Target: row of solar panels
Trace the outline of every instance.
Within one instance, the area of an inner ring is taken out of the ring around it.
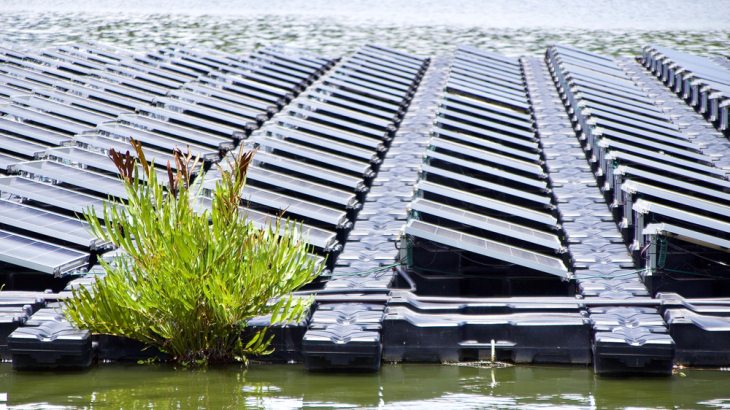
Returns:
[[[176,167],[170,151],[188,146],[207,163],[218,161],[225,152],[231,149],[333,64],[332,60],[273,48],[264,48],[244,58],[211,51],[201,52],[182,47],[160,50],[156,53],[137,54],[106,45],[85,43],[51,50],[35,51],[0,47],[0,166],[5,172],[19,175],[0,178],[1,239],[0,260],[32,270],[58,275],[87,267],[92,253],[104,252],[110,245],[94,240],[80,216],[89,206],[99,210],[108,197],[124,200],[127,194],[117,177],[117,170],[107,156],[110,149],[126,152],[131,138],[141,141],[148,155],[161,169],[168,163]]]
[[[683,133],[611,59],[600,55],[557,45],[548,50],[547,57],[568,100],[575,121],[579,123],[599,175],[604,179],[603,192],[612,197],[615,216],[637,258],[646,260],[647,267],[657,267],[657,252],[644,252],[645,237],[668,236],[707,247],[727,251],[730,247],[730,185],[728,170],[712,166],[717,155],[708,147],[693,142],[690,134]]]
[[[404,231],[412,240],[410,246],[413,250],[413,267],[427,270],[442,269],[432,255],[445,249],[453,255],[466,254],[458,260],[459,266],[449,266],[448,271],[466,273],[471,270],[484,272],[484,266],[507,268],[512,272],[532,270],[563,277],[568,276],[568,269],[559,254],[564,252],[560,237],[556,232],[559,227],[541,156],[541,150],[536,134],[521,67],[517,60],[467,46],[459,46],[454,56],[444,96],[441,102],[416,189],[416,199],[410,204],[409,220]]]
[[[680,96],[691,106],[716,126],[719,131],[730,132],[730,71],[706,58],[674,50],[666,47],[648,45],[643,48],[642,55],[643,64],[672,90]]]
[[[304,234],[319,254],[330,254],[329,262],[332,266],[343,245],[404,113],[427,66],[429,60],[369,43],[335,66],[324,76],[291,102],[254,134],[247,144],[258,149],[253,166],[249,168],[244,196],[250,215],[263,215],[285,209],[287,216],[303,223]],[[204,183],[207,193],[215,187],[216,180],[215,176]]]

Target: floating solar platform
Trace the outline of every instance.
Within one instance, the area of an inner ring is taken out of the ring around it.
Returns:
[[[82,42],[43,50],[0,47],[0,277],[39,274],[49,277],[91,272],[46,298],[61,301],[98,280],[98,258],[109,260],[122,252],[90,235],[83,213],[93,206],[97,213],[114,198],[124,200],[126,193],[108,153],[131,151],[130,140],[140,141],[163,182],[168,164],[175,169],[173,149],[189,150],[203,160],[193,175],[204,190],[195,212],[210,211],[212,191],[235,151],[259,148],[249,169],[240,209],[255,227],[263,230],[283,211],[310,247],[308,256],[324,267],[324,274],[300,294],[319,294],[303,322],[272,326],[276,361],[302,361],[310,371],[378,371],[381,361],[468,361],[493,359],[521,363],[592,364],[599,375],[670,375],[672,365],[728,366],[727,319],[730,314],[730,142],[721,133],[689,130],[669,112],[667,102],[641,87],[654,74],[672,98],[683,99],[709,127],[727,133],[727,70],[708,59],[654,46],[645,47],[640,64],[557,44],[547,50],[544,58],[512,58],[461,44],[448,56],[429,59],[370,43],[341,58],[330,58],[276,44],[241,56],[184,44],[139,53],[96,42]],[[132,341],[85,334],[72,328],[62,316],[42,307],[36,294],[25,296],[4,290],[0,298],[0,328],[0,352],[19,369],[86,368],[92,360],[128,360],[148,357]],[[271,316],[251,319],[251,330],[270,326]],[[64,362],[47,359],[64,351]],[[98,343],[96,359],[90,342]]]

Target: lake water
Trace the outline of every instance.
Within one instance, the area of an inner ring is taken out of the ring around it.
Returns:
[[[598,378],[586,367],[516,367],[489,369],[485,368],[427,365],[384,365],[379,374],[311,374],[305,372],[302,365],[252,365],[248,370],[235,366],[200,369],[176,369],[167,365],[108,364],[95,366],[85,372],[57,373],[32,373],[12,372],[7,362],[0,365],[0,394],[8,392],[7,409],[105,409],[180,408],[219,409],[236,408],[284,410],[293,409],[431,409],[438,408],[464,410],[479,409],[608,409],[621,408],[646,409],[730,409],[730,371],[684,370],[684,375],[657,379],[645,378],[623,379]]]
[[[248,52],[260,44],[280,42],[333,56],[352,51],[365,42],[374,42],[423,55],[444,55],[453,51],[455,44],[464,43],[513,56],[540,54],[550,43],[559,42],[611,55],[636,55],[647,42],[699,53],[730,53],[730,0],[601,0],[524,0],[520,1],[472,0],[339,0],[335,1],[249,0],[118,0],[0,0],[0,39],[27,46],[44,47],[88,39],[99,40],[138,50],[151,49],[183,41],[232,52]],[[426,365],[384,365],[379,374],[308,374],[301,365],[254,365],[247,371],[235,366],[194,370],[161,365],[98,365],[84,373],[13,373],[8,362],[0,365],[0,398],[8,392],[8,409],[36,409],[247,408],[260,409],[336,408],[421,409],[526,409],[701,408],[730,409],[730,371],[687,370],[668,379],[607,379],[595,377],[589,368],[516,367],[495,369]]]
[[[637,55],[644,44],[654,43],[694,52],[719,52],[730,54],[730,0],[529,0],[513,1],[491,0],[232,0],[228,1],[210,0],[0,0],[0,39],[35,46],[58,44],[87,39],[101,40],[141,50],[183,41],[233,52],[246,52],[261,44],[281,42],[334,56],[354,50],[366,40],[424,55],[446,54],[452,51],[456,43],[464,43],[514,56],[543,53],[548,44],[559,42],[613,55]]]

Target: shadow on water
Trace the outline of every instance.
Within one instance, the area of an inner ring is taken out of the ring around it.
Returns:
[[[607,409],[635,407],[644,408],[730,408],[730,372],[719,371],[685,370],[685,377],[616,379],[596,377],[588,367],[513,367],[496,369],[430,365],[384,365],[379,374],[307,374],[301,365],[252,365],[248,371],[239,366],[210,367],[203,369],[177,369],[169,365],[103,364],[80,373],[32,373],[12,372],[8,363],[0,364],[0,393],[8,392],[8,409],[27,408],[119,408],[131,409],[152,408],[241,408],[264,409],[337,408],[429,409],[434,408],[467,409],[530,409],[534,408]]]

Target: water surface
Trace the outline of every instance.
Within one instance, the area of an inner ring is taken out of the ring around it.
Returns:
[[[730,54],[730,0],[532,0],[510,1],[488,0],[231,0],[0,0],[0,39],[40,47],[88,39],[100,40],[140,50],[151,49],[183,41],[232,52],[247,52],[262,44],[281,42],[334,56],[349,52],[369,41],[424,55],[441,55],[452,52],[455,44],[464,43],[513,56],[541,54],[550,43],[559,42],[611,55],[637,55],[644,44],[653,43],[692,52]]]
[[[616,379],[596,377],[588,367],[515,367],[494,369],[435,365],[384,365],[379,374],[315,374],[305,372],[302,365],[252,365],[247,372],[242,367],[234,366],[199,369],[176,369],[169,365],[106,364],[94,366],[86,372],[52,373],[12,372],[9,363],[0,364],[0,393],[8,392],[8,409],[49,408],[88,409],[188,408],[211,409],[235,408],[270,409],[324,408],[329,409],[430,409],[437,408],[460,409],[614,409],[637,408],[660,409],[730,409],[730,371],[704,370],[684,370],[685,377]]]

